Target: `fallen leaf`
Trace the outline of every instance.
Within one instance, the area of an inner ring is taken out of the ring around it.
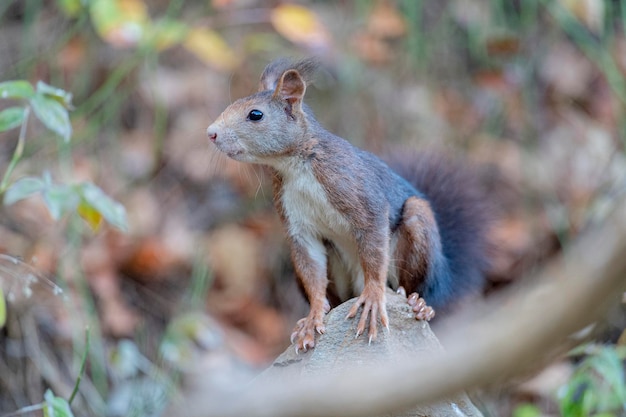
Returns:
[[[578,98],[586,97],[590,88],[592,79],[595,75],[593,64],[574,46],[570,42],[563,41],[553,44],[540,65],[539,70],[539,76],[550,86],[554,88],[556,92],[568,98]]]
[[[83,201],[77,206],[77,211],[80,217],[84,219],[94,232],[97,232],[102,224],[103,216],[92,206]]]
[[[242,298],[254,293],[258,276],[262,273],[259,263],[261,252],[261,242],[254,233],[238,225],[228,225],[215,230],[208,239],[208,249],[207,253],[211,267],[215,274],[220,288],[219,297],[223,300]]]
[[[387,1],[378,1],[369,18],[368,25],[368,32],[373,35],[379,38],[389,39],[398,38],[404,36],[406,32],[406,24],[405,20],[394,5]]]
[[[236,0],[211,0],[211,6],[216,9],[225,9],[232,6],[236,3]]]
[[[119,278],[113,270],[109,269],[104,269],[90,276],[89,280],[94,292],[99,299],[99,303],[102,317],[101,319],[102,327],[112,335],[118,337],[127,337],[132,335],[140,319],[136,312],[134,311],[126,304],[122,295]]]
[[[520,47],[520,43],[519,39],[515,36],[507,34],[501,34],[499,35],[493,35],[488,38],[486,42],[486,46],[487,52],[490,56],[506,56],[515,54],[519,51]]]
[[[393,57],[393,52],[389,45],[379,38],[367,32],[362,32],[356,34],[352,40],[352,44],[361,58],[370,63],[377,64],[384,64],[390,62]]]
[[[288,3],[280,5],[273,9],[270,16],[271,22],[277,32],[283,36],[291,42],[315,49],[328,49],[330,42],[330,35],[324,26],[313,12],[307,8],[299,5],[291,4]]]
[[[125,261],[123,267],[125,273],[143,282],[157,281],[165,279],[174,269],[181,264],[181,260],[178,254],[174,253],[167,243],[157,237],[151,237],[138,242],[135,248],[130,252],[130,256]]]
[[[183,42],[183,46],[204,62],[217,69],[223,71],[231,71],[236,65],[238,60],[234,52],[220,35],[212,30],[204,28],[195,28],[190,31]]]

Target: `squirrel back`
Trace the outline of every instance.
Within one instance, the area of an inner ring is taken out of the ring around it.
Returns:
[[[452,302],[466,295],[480,291],[485,283],[485,273],[489,267],[489,258],[490,244],[487,234],[491,216],[491,211],[475,175],[470,166],[447,154],[433,151],[422,152],[402,150],[390,153],[384,159],[391,168],[425,196],[433,209],[441,238],[443,254],[449,267],[438,272],[440,275],[423,289],[421,294],[436,309],[443,311]]]

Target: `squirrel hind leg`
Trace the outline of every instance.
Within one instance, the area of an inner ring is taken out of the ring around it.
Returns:
[[[415,313],[416,319],[428,321],[433,318],[435,313],[432,307],[425,303],[441,304],[439,299],[426,300],[418,295],[417,291],[423,294],[428,293],[427,289],[430,285],[429,280],[441,278],[439,269],[446,267],[441,262],[441,241],[434,213],[426,200],[414,196],[407,199],[404,205],[401,222],[397,230],[398,240],[393,257],[396,261],[397,272],[399,284],[404,293],[409,293],[407,300]]]

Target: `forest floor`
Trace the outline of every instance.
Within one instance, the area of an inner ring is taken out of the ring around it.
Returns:
[[[0,206],[0,299],[5,298],[6,314],[0,309],[0,416],[41,403],[48,388],[59,398],[70,398],[87,347],[88,364],[74,408],[76,415],[159,415],[172,391],[197,371],[207,375],[206,390],[258,372],[288,346],[292,327],[309,309],[295,279],[281,225],[272,205],[271,179],[262,167],[244,165],[219,154],[206,138],[206,127],[234,100],[255,92],[264,66],[276,57],[318,56],[324,69],[306,99],[324,127],[358,146],[378,154],[398,148],[432,149],[461,156],[474,165],[495,212],[490,237],[496,244],[484,297],[527,277],[568,248],[579,235],[602,221],[626,188],[626,111],[626,8],[621,2],[527,0],[516,2],[489,0],[321,2],[284,3],[241,0],[188,1],[178,0],[10,1],[0,4],[0,83],[11,80],[42,81],[72,94],[70,139],[63,140],[36,108],[23,130],[16,127],[0,133],[0,173],[10,186],[25,176],[58,184],[95,184],[104,192],[86,205],[69,206],[67,195],[38,195]],[[556,389],[567,384],[575,369],[571,360],[559,359],[534,378],[479,395],[485,415],[509,415],[527,402],[545,415],[559,415]],[[595,341],[615,345],[626,323],[623,304],[608,316]],[[26,140],[14,172],[6,173],[24,135]],[[0,98],[0,111],[29,102]],[[66,211],[55,217],[54,206]]]

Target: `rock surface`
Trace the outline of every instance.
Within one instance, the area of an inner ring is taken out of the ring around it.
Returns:
[[[350,300],[331,310],[325,319],[326,333],[317,337],[315,348],[303,353],[296,353],[294,345],[290,346],[275,360],[273,364],[256,379],[257,383],[265,384],[275,380],[293,379],[295,381],[312,374],[320,374],[331,377],[347,369],[379,363],[388,362],[394,358],[441,350],[441,345],[427,323],[415,320],[414,315],[403,296],[398,295],[389,290],[387,297],[387,308],[390,326],[390,332],[380,330],[376,341],[369,344],[366,335],[355,338],[357,319],[344,319],[354,300]],[[402,413],[389,414],[384,417],[442,417],[483,416],[464,393],[451,398],[434,404],[418,406]]]

